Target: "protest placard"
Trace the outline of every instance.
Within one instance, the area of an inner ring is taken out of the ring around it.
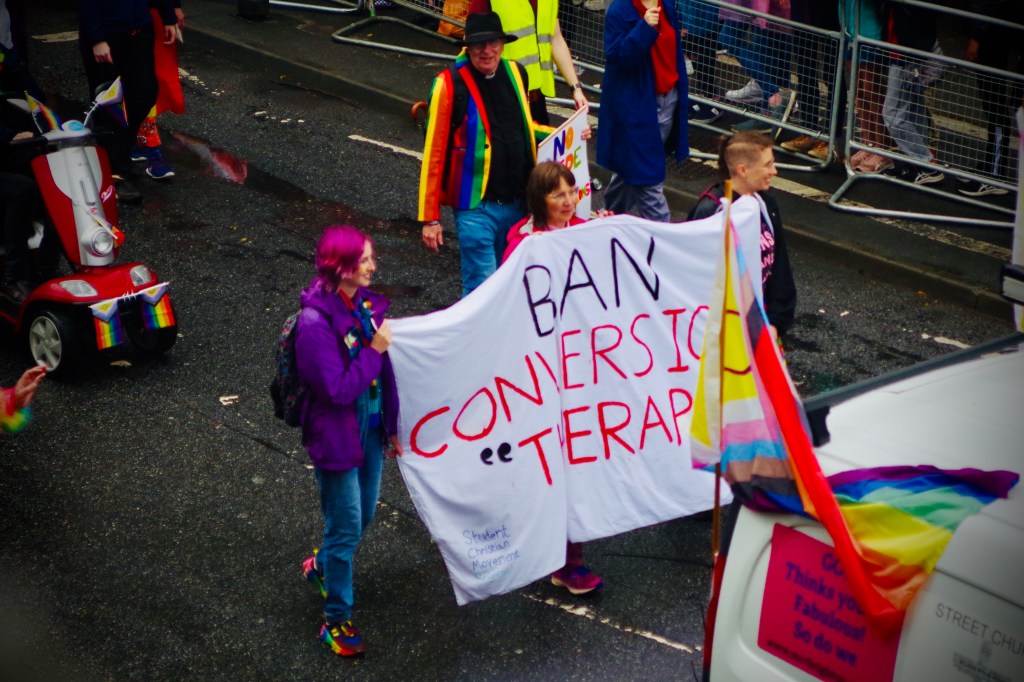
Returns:
[[[692,467],[688,432],[709,294],[722,242],[722,215],[679,225],[656,223],[629,216],[614,216],[528,237],[503,266],[474,292],[447,309],[424,316],[393,321],[394,342],[389,351],[396,371],[401,405],[401,471],[417,509],[444,556],[459,604],[518,588],[563,566],[567,539],[581,543],[709,509],[713,502],[713,474]],[[758,203],[746,198],[737,202],[731,213],[751,262],[760,262]],[[723,484],[723,500],[732,499]]]
[[[579,199],[576,209],[576,215],[584,219],[591,218],[591,197],[592,187],[589,172],[587,145],[582,136],[587,123],[588,107],[576,111],[551,134],[538,145],[538,162],[553,161],[563,164],[573,172],[579,194]]]

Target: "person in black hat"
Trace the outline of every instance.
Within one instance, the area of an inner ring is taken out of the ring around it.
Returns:
[[[430,97],[427,136],[421,169],[418,220],[423,223],[422,238],[426,247],[436,252],[444,244],[439,212],[442,205],[452,206],[460,247],[464,297],[496,270],[506,246],[505,239],[508,229],[525,215],[524,197],[527,177],[536,163],[538,141],[550,134],[552,128],[537,125],[529,113],[526,91],[526,69],[501,57],[505,44],[517,38],[504,32],[499,15],[489,12],[467,16],[462,54],[434,79]]]

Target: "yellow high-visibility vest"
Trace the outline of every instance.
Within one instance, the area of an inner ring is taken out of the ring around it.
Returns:
[[[516,61],[526,68],[528,77],[528,90],[541,90],[544,96],[551,97],[555,96],[554,83],[554,68],[551,43],[557,16],[558,0],[538,0],[536,17],[528,0],[492,0],[490,8],[499,15],[505,32],[517,36],[518,40],[506,44],[502,56],[512,61]]]

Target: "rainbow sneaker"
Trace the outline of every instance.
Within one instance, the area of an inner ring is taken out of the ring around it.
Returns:
[[[351,620],[331,624],[325,623],[321,628],[319,635],[320,640],[336,654],[345,657],[362,654],[366,649],[361,633],[353,624]]]
[[[585,566],[578,566],[570,570],[560,569],[551,575],[551,582],[556,586],[565,588],[574,595],[580,595],[592,592],[602,587],[604,581]]]
[[[318,550],[314,549],[314,554],[303,561],[302,566],[303,577],[309,582],[318,588],[323,598],[327,598],[327,593],[322,570],[316,565],[316,557]]]

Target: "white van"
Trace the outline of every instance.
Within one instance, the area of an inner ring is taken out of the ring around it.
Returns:
[[[814,521],[794,516],[735,509],[726,523],[722,553],[727,556],[716,608],[709,609],[705,681],[843,680],[937,682],[990,682],[1024,680],[1024,494],[1019,483],[1007,500],[997,500],[961,524],[929,579],[913,601],[901,630],[884,639],[872,632],[853,600],[824,528]],[[877,466],[930,464],[945,469],[974,468],[1024,473],[1024,333],[1005,338],[805,401],[814,432],[815,448],[825,475]]]

